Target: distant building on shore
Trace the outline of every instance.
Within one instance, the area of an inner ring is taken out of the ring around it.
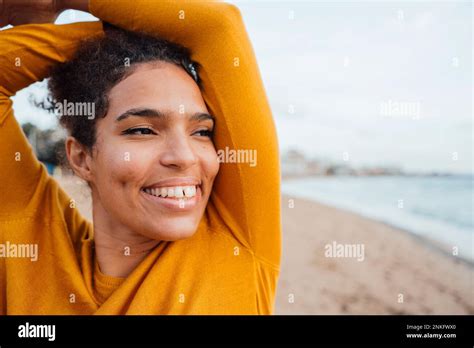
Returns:
[[[395,175],[407,175],[399,167],[370,167],[354,168],[344,163],[333,163],[328,161],[306,157],[304,153],[295,149],[290,149],[282,154],[281,163],[282,178],[314,176],[372,176]]]

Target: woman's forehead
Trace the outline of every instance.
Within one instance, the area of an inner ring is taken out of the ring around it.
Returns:
[[[109,94],[109,111],[116,113],[124,112],[132,108],[140,108],[145,107],[169,111],[175,111],[181,114],[191,112],[208,112],[199,88],[192,78],[181,68],[173,64],[165,63],[159,66],[140,66],[131,74],[112,88]]]

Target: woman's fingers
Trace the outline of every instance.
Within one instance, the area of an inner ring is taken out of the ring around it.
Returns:
[[[11,25],[17,25],[35,23],[53,23],[55,20],[63,9],[59,6],[61,2],[53,0],[0,0],[0,26]]]

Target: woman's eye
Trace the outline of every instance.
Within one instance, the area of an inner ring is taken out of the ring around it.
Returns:
[[[198,135],[211,138],[213,134],[213,131],[211,130],[201,130],[196,132],[193,134],[198,134]]]
[[[148,128],[133,128],[124,131],[123,134],[140,135],[147,135],[156,134],[152,129]]]

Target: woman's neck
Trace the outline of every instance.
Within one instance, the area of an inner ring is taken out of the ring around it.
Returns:
[[[94,239],[96,256],[101,272],[106,275],[116,277],[127,277],[146,257],[161,241],[150,239],[135,233],[115,220],[111,219],[110,216],[100,203],[100,201],[95,200],[93,206]]]

